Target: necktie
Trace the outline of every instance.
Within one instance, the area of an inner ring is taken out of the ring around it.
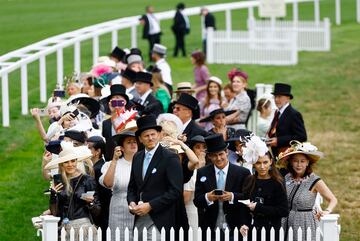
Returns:
[[[268,137],[271,138],[275,136],[276,132],[276,128],[279,120],[280,112],[279,110],[276,110],[274,117],[271,123],[270,128],[268,132]]]
[[[145,155],[144,161],[143,164],[143,178],[145,177],[146,173],[147,170],[151,160],[152,154],[149,152],[148,151]]]
[[[224,174],[225,174],[223,170],[219,170],[218,173],[219,176],[217,182],[217,189],[219,189],[224,190],[225,186],[225,181]]]

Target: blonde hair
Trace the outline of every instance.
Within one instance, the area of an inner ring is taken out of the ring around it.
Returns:
[[[172,137],[176,139],[177,139],[177,136],[181,133],[178,133],[178,129],[176,123],[174,123],[173,121],[165,120],[164,120],[159,123],[159,124],[162,128],[163,133],[165,133],[165,135]]]
[[[60,163],[59,166],[59,173],[61,174],[65,191],[68,196],[69,196],[73,193],[73,189],[70,184],[70,177],[68,177],[64,168],[63,167],[63,163]],[[78,162],[77,164],[77,168],[76,170],[82,174],[85,174],[85,170],[84,166],[82,162]],[[71,161],[70,159],[69,161]]]

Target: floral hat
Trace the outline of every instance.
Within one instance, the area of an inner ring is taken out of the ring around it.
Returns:
[[[298,154],[302,154],[306,155],[311,162],[316,162],[321,159],[324,155],[322,152],[318,151],[317,147],[308,142],[301,143],[301,142],[295,140],[291,140],[293,141],[290,141],[290,147],[285,150],[285,151],[280,153],[277,158],[278,162],[278,164],[282,166],[286,166],[287,165],[287,161],[291,155]]]
[[[263,157],[269,150],[265,142],[260,139],[260,137],[253,135],[246,143],[245,147],[243,147],[243,154],[242,156],[245,161],[250,164],[254,164],[258,161],[259,157]]]

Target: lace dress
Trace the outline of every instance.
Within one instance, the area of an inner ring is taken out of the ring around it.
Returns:
[[[297,238],[297,233],[299,226],[302,230],[302,234],[303,240],[306,240],[306,229],[310,227],[312,236],[310,240],[315,240],[316,229],[318,226],[318,221],[314,215],[314,206],[317,193],[310,192],[316,182],[321,179],[313,173],[306,177],[300,182],[295,181],[290,173],[285,176],[286,187],[290,212],[288,217],[282,219],[282,226],[287,234],[289,228],[292,227],[293,233],[294,241],[298,241]]]

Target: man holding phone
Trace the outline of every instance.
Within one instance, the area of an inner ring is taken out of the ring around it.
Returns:
[[[220,235],[224,235],[225,228],[229,228],[231,236],[234,228],[236,227],[240,228],[247,220],[248,213],[245,205],[237,201],[244,199],[242,191],[244,181],[250,174],[249,170],[239,166],[230,163],[227,156],[228,152],[227,149],[228,145],[224,140],[222,134],[215,134],[205,138],[207,149],[207,156],[212,163],[198,170],[195,191],[194,205],[198,208],[199,216],[199,225],[203,231],[203,237],[205,238],[207,228],[210,228],[214,233],[217,227],[222,231]],[[212,237],[215,237],[213,232]]]

